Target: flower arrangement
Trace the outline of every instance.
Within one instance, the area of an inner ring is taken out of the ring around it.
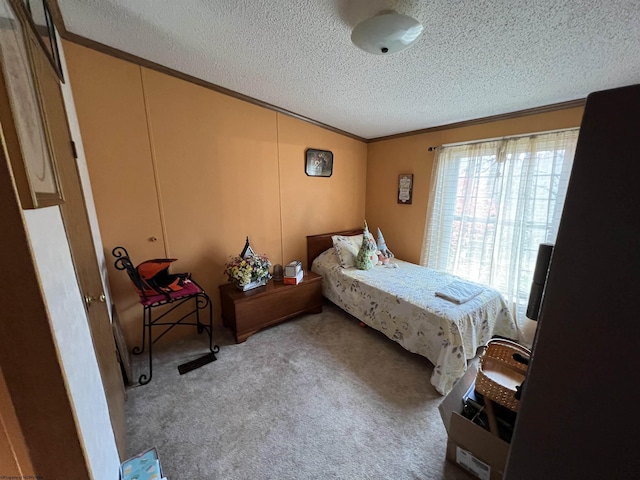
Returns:
[[[269,269],[271,263],[266,256],[253,254],[244,258],[240,256],[232,257],[230,262],[226,263],[224,272],[227,276],[229,282],[236,282],[238,286],[243,287],[252,282],[261,281],[267,281],[271,276]]]

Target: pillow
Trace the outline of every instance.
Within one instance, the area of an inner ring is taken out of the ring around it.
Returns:
[[[342,268],[350,268],[355,266],[355,259],[362,244],[363,234],[352,236],[333,235],[332,239],[335,251],[337,254]]]

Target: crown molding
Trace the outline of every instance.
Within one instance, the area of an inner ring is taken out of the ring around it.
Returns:
[[[399,138],[452,129],[511,119],[572,108],[581,107],[585,105],[586,99],[578,99],[559,103],[512,112],[474,119],[438,126],[402,133],[369,139],[367,143],[371,143]]]
[[[200,86],[235,98],[303,121],[341,135],[366,143],[369,141],[364,138],[285,109],[212,83],[126,52],[68,31],[65,25],[57,0],[48,0],[51,13],[59,33],[62,38],[69,41],[117,58],[163,73]]]
[[[57,0],[47,0],[51,14],[61,37],[67,40],[97,51],[189,82],[238,99],[303,121],[341,135],[366,143],[371,143],[451,129],[465,127],[504,120],[584,106],[587,98],[579,99],[496,115],[474,119],[391,135],[367,139],[331,126],[299,114],[192,76],[98,42],[68,31],[66,26]]]

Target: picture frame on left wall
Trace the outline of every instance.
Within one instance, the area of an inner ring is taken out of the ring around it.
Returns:
[[[8,0],[0,0],[0,122],[2,126],[2,146],[8,153],[21,202],[23,209],[39,208],[62,204],[63,198],[57,172],[54,155],[44,113],[44,107],[34,67],[32,49],[39,46],[38,39],[26,20],[14,10],[12,3]]]
[[[12,0],[14,1],[23,2],[27,5],[25,9],[31,21],[38,31],[44,51],[55,71],[59,79],[64,82],[64,78],[61,63],[60,54],[58,49],[57,34],[51,12],[48,4],[48,0]]]

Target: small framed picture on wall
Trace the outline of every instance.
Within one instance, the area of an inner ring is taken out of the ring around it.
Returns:
[[[309,148],[305,151],[305,171],[306,175],[316,177],[331,177],[333,170],[333,155],[332,151]]]
[[[413,180],[413,174],[400,174],[398,182],[398,204],[412,204]]]

